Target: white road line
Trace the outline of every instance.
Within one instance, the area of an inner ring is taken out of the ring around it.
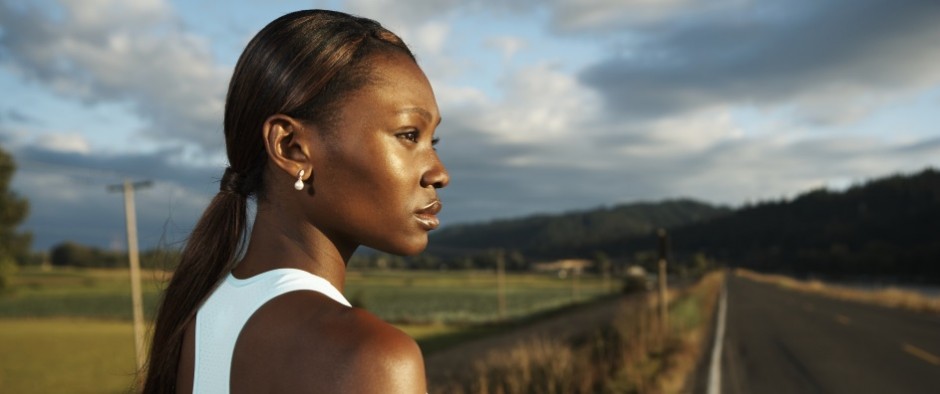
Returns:
[[[721,356],[723,345],[725,326],[727,304],[726,283],[722,285],[720,295],[718,316],[713,345],[708,382],[707,394],[721,394]]]

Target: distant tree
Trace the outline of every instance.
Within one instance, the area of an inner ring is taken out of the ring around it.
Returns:
[[[513,271],[523,271],[529,269],[529,265],[524,255],[518,250],[513,249],[506,253],[506,269]]]
[[[610,259],[608,255],[601,251],[596,251],[594,254],[594,269],[600,274],[605,276],[609,276],[612,272],[613,267]]]
[[[26,232],[21,233],[16,231],[16,227],[27,217],[29,208],[28,201],[9,189],[10,183],[16,168],[15,162],[10,154],[0,148],[0,290],[4,289],[9,286],[10,277],[16,270],[18,261],[28,258],[32,238],[30,233]]]
[[[175,269],[180,259],[181,250],[176,248],[162,247],[152,249],[143,251],[140,256],[140,264],[142,268],[171,271]],[[126,263],[126,258],[124,258],[117,263],[122,265]]]
[[[51,250],[50,255],[50,261],[53,266],[80,266],[86,264],[87,261],[93,260],[92,251],[90,247],[85,246],[72,242],[65,242],[54,246]]]
[[[118,266],[123,262],[127,263],[123,258],[123,253],[119,252],[105,251],[98,248],[79,244],[72,242],[64,242],[53,247],[50,254],[50,260],[53,266],[58,266],[109,268],[113,268]]]

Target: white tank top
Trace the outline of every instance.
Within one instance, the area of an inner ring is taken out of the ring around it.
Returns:
[[[194,381],[193,393],[229,393],[231,363],[236,342],[242,328],[253,314],[268,301],[282,294],[294,291],[305,290],[318,292],[345,306],[351,306],[344,296],[325,279],[302,270],[285,268],[268,271],[243,280],[236,278],[229,274],[198,310],[196,318]]]

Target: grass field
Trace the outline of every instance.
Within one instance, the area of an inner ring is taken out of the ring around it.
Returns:
[[[499,320],[498,309],[498,296],[494,273],[473,271],[433,272],[409,271],[380,271],[376,272],[351,272],[347,278],[345,294],[351,301],[392,322],[427,324],[461,324],[491,322]],[[564,280],[553,276],[530,274],[511,274],[506,276],[506,318],[517,318],[527,316],[537,312],[555,308],[577,301],[583,301],[609,294],[601,279],[596,277],[581,277],[578,284],[577,297],[574,298],[571,279]]]
[[[38,320],[24,319],[0,320],[0,392],[9,393],[112,393],[127,392],[133,381],[134,373],[133,336],[131,322],[83,320],[50,318]]]
[[[0,393],[87,392],[91,393],[126,392],[133,382],[134,362],[128,273],[120,270],[61,270],[45,271],[25,269],[19,272],[10,291],[0,295]],[[388,271],[384,272],[350,272],[345,293],[351,301],[390,321],[417,339],[426,352],[443,348],[455,342],[501,329],[500,325],[478,325],[499,320],[495,274],[483,272],[431,272]],[[506,279],[507,318],[519,318],[577,301],[583,301],[607,294],[601,279],[584,277],[579,280],[575,298],[571,280],[563,280],[550,276],[509,274]],[[143,275],[146,316],[152,316],[162,284],[162,274],[150,272]]]
[[[126,270],[93,270],[59,269],[48,271],[33,269],[22,269],[12,281],[12,288],[6,293],[0,295],[0,319],[19,318],[74,317],[83,319],[132,320],[129,274]],[[145,272],[142,276],[142,284],[146,316],[152,316],[162,287],[162,276],[152,272]]]

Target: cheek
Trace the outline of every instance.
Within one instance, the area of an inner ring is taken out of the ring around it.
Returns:
[[[380,146],[362,150],[337,163],[336,169],[341,171],[334,183],[344,191],[341,197],[349,207],[373,219],[391,214],[399,214],[402,209],[408,209],[415,190],[412,184],[419,181],[413,180],[409,170],[409,161],[407,156],[395,151],[394,147]]]
[[[398,193],[403,193],[411,190],[411,186],[408,162],[402,155],[396,155],[392,154],[385,157],[385,161],[383,164],[383,169],[379,176],[381,176],[389,182],[389,187],[397,190]]]

